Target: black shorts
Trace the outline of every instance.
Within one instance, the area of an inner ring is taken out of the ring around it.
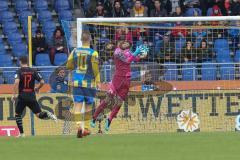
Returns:
[[[20,96],[19,95],[17,102],[15,113],[21,115],[24,110],[26,107],[26,106],[30,108],[31,111],[35,114],[40,113],[41,111],[41,109],[36,99],[36,98],[31,99],[31,100],[23,98]]]

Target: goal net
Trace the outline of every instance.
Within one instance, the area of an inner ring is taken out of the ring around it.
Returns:
[[[95,18],[87,19],[83,18],[77,19],[77,22],[63,22],[65,32],[72,33],[67,36],[70,47],[81,47],[81,33],[88,30],[92,36],[91,47],[98,51],[101,71],[101,80],[102,84],[110,82],[114,69],[113,54],[116,47],[120,41],[127,40],[132,43],[133,52],[137,46],[144,44],[148,46],[150,50],[146,58],[136,63],[132,63],[132,85],[128,98],[122,107],[120,112],[113,123],[110,133],[174,132],[181,131],[234,131],[239,129],[239,83],[239,65],[240,51],[239,30],[240,24],[239,17],[233,17],[190,17],[146,18]],[[102,92],[96,100],[95,106],[99,105],[99,97],[104,97],[105,93],[103,88]],[[150,75],[151,84],[143,83]]]

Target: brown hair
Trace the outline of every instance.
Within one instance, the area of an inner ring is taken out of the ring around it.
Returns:
[[[132,47],[132,43],[130,41],[124,40],[122,42],[121,40],[118,44],[118,47],[124,50],[124,49],[128,49]],[[122,44],[125,43],[126,41],[129,45],[129,47],[127,48],[122,48]]]
[[[19,59],[19,60],[21,63],[22,64],[28,64],[28,57],[26,56],[21,56]]]

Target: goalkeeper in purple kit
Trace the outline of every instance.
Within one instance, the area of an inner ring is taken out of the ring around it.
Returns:
[[[143,55],[144,52],[145,54],[148,50],[147,46],[143,46],[137,47],[136,51],[133,54],[130,50],[132,44],[128,41],[122,41],[117,48],[114,53],[114,61],[116,68],[113,78],[110,84],[110,88],[107,94],[105,99],[101,101],[100,105],[97,108],[94,114],[90,124],[93,129],[96,125],[96,120],[98,116],[101,112],[103,112],[106,107],[110,107],[111,108],[111,112],[108,118],[106,119],[105,124],[105,130],[108,131],[110,127],[110,125],[113,119],[118,113],[123,103],[126,99],[130,88],[131,74],[131,62],[140,60],[140,58],[145,58],[146,54]]]

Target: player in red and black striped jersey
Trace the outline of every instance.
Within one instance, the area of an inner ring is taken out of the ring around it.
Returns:
[[[16,105],[15,114],[16,122],[20,132],[20,136],[23,137],[24,135],[23,127],[22,122],[22,113],[27,105],[37,117],[41,119],[49,119],[49,118],[56,121],[57,117],[51,113],[47,111],[42,111],[37,101],[36,96],[36,92],[37,94],[44,84],[44,80],[43,80],[41,75],[34,69],[29,67],[28,64],[28,59],[25,55],[24,57],[20,57],[20,64],[21,68],[17,71],[15,75],[14,94],[12,99]],[[35,81],[36,79],[39,83],[40,82],[38,86],[35,86]]]

